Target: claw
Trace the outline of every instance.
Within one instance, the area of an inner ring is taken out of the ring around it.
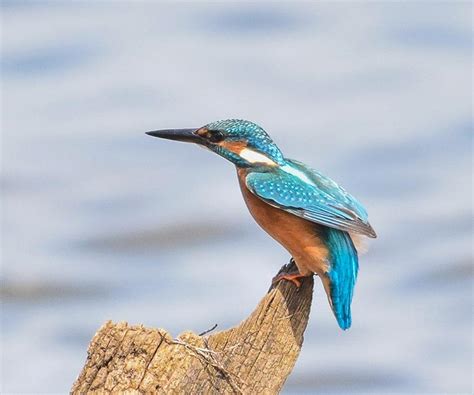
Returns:
[[[278,274],[272,279],[272,283],[269,291],[275,288],[278,283],[282,280],[290,281],[295,285],[298,290],[301,286],[301,281],[299,280],[307,276],[305,276],[300,274],[296,265],[295,259],[291,258],[289,263],[283,266],[280,270]]]
[[[275,285],[282,280],[284,280],[291,281],[298,289],[301,285],[301,281],[299,281],[299,278],[305,277],[298,273],[296,274],[283,273],[274,277],[272,281],[272,285]]]

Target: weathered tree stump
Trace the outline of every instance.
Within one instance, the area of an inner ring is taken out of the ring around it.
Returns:
[[[191,332],[185,332],[174,339],[164,329],[151,329],[140,326],[131,326],[126,323],[115,324],[109,321],[96,333],[90,344],[86,363],[70,392],[74,394],[97,393],[112,393],[207,394],[277,394],[294,367],[301,348],[312,302],[313,278],[305,278],[299,290],[290,282],[282,281],[268,292],[251,315],[236,327],[209,335],[198,335]]]

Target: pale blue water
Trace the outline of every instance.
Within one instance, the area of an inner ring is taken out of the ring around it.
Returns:
[[[361,261],[361,270],[353,306],[353,328],[340,332],[318,284],[303,352],[285,389],[287,393],[398,393],[402,394],[471,393],[472,389],[472,182],[471,3],[311,3],[265,4],[84,2],[80,3],[2,1],[2,359],[1,392],[67,392],[83,364],[89,339],[106,319],[166,328],[175,335],[186,329],[202,331],[217,323],[225,329],[247,316],[265,292],[273,275],[288,259],[287,253],[254,225],[242,201],[232,165],[196,147],[153,139],[142,134],[149,129],[199,126],[213,120],[232,117],[247,118],[264,125],[287,156],[300,159],[336,179],[368,206],[371,222],[379,235]]]

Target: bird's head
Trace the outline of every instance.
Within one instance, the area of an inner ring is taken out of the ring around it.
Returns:
[[[240,167],[267,166],[277,166],[284,163],[284,159],[282,153],[263,128],[249,121],[232,119],[213,122],[200,128],[158,130],[146,133],[152,136],[186,142],[191,142],[205,147],[234,163],[236,165]]]

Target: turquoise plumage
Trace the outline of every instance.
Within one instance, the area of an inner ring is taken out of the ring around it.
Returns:
[[[376,235],[368,222],[367,213],[360,203],[353,197],[346,192],[333,181],[310,169],[301,163],[287,159],[285,165],[261,172],[258,168],[250,172],[246,179],[246,185],[254,193],[272,205],[308,220],[341,230],[355,232],[369,236]]]
[[[147,133],[153,136],[182,141],[193,142],[206,147],[235,164],[247,206],[257,222],[294,256],[299,273],[284,273],[278,278],[289,280],[299,284],[298,278],[317,273],[322,279],[332,309],[340,327],[345,330],[351,326],[351,303],[358,272],[358,254],[353,242],[353,235],[358,234],[370,237],[377,237],[368,220],[367,212],[360,202],[329,178],[300,162],[286,158],[267,133],[259,126],[249,121],[241,120],[225,120],[211,123],[200,128],[161,130]]]
[[[358,254],[348,232],[358,233],[370,236],[376,235],[367,221],[367,213],[360,203],[341,188],[333,181],[317,172],[309,169],[301,163],[291,160],[287,160],[288,165],[297,164],[286,172],[280,167],[262,172],[257,169],[250,172],[246,178],[246,184],[250,191],[271,205],[308,220],[327,226],[323,233],[329,252],[329,270],[325,275],[329,278],[330,284],[329,302],[339,325],[343,329],[349,328],[351,324],[351,312],[350,307],[358,271]]]
[[[351,315],[351,304],[355,285],[358,273],[358,256],[354,245],[348,233],[327,227],[326,232],[326,241],[330,254],[330,269],[327,274],[330,280],[331,285],[329,298],[332,310],[341,329],[345,330],[349,328],[352,322]]]

